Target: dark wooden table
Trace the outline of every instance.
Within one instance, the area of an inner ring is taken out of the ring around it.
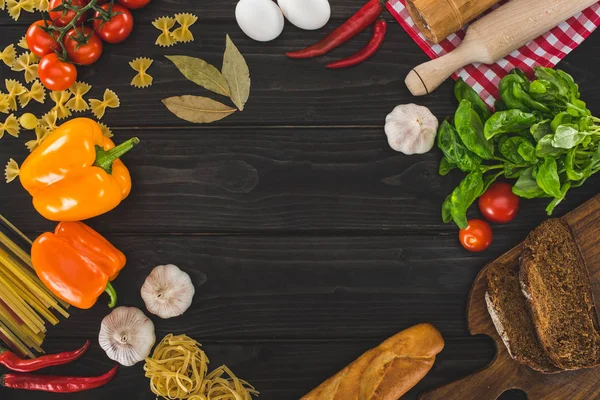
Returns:
[[[527,200],[514,223],[494,227],[495,240],[489,252],[469,255],[458,245],[456,227],[441,224],[440,206],[461,176],[442,178],[436,172],[441,153],[436,150],[421,156],[405,156],[390,149],[383,132],[384,117],[398,104],[416,102],[428,106],[441,119],[455,111],[450,81],[429,97],[413,99],[402,82],[410,68],[428,59],[397,23],[392,23],[384,47],[371,61],[356,68],[333,72],[323,68],[328,61],[353,53],[369,39],[367,33],[326,57],[307,61],[287,59],[282,53],[312,43],[359,8],[364,0],[332,0],[333,19],[319,32],[304,32],[288,24],[281,38],[267,44],[250,41],[239,29],[234,18],[235,0],[154,0],[150,6],[135,13],[136,27],[131,37],[121,45],[108,46],[98,64],[80,70],[80,79],[94,85],[91,95],[98,98],[107,86],[119,93],[121,108],[108,111],[103,121],[113,128],[118,142],[136,134],[143,143],[124,159],[134,180],[132,195],[116,210],[88,222],[123,250],[130,261],[115,285],[120,295],[120,304],[145,308],[138,291],[153,266],[172,262],[191,274],[197,289],[193,305],[183,317],[164,321],[154,317],[158,339],[169,333],[185,333],[203,343],[213,367],[225,363],[259,389],[263,400],[297,399],[371,347],[399,331],[419,322],[431,322],[440,329],[447,343],[431,373],[404,398],[414,400],[420,392],[451,381],[486,365],[494,355],[493,343],[485,337],[470,337],[465,326],[465,300],[476,273],[487,263],[523,239],[528,231],[545,219],[544,202]],[[171,115],[159,101],[170,95],[202,94],[206,91],[186,81],[163,55],[182,54],[201,57],[219,66],[228,32],[249,62],[253,84],[247,109],[211,126],[191,125]],[[74,348],[90,338],[94,344],[88,355],[71,366],[50,369],[47,373],[89,375],[101,374],[113,365],[96,342],[101,320],[109,311],[103,298],[91,311],[73,311],[71,317],[50,330],[44,347],[49,353]],[[594,35],[559,65],[576,78],[591,109],[600,114],[600,36]],[[28,196],[18,183],[0,186],[0,212],[32,237],[54,226],[35,213]],[[71,395],[69,399],[154,399],[140,364],[120,370],[117,379],[102,389]],[[187,11],[200,17],[193,29],[197,41],[165,49],[153,45],[158,33],[150,24],[157,17]],[[127,63],[139,55],[153,58],[154,87],[134,90],[129,84],[133,74]],[[3,11],[0,18],[0,48],[18,40],[34,17],[28,14],[15,24]],[[27,155],[24,143],[32,133],[25,133],[18,139],[4,136],[0,144],[0,165],[12,157],[21,162]],[[597,193],[598,177],[572,192],[556,213],[561,216]],[[63,395],[28,393],[0,389],[1,399],[64,399]],[[2,66],[0,78],[20,77]],[[524,395],[511,392],[502,399],[522,399]]]

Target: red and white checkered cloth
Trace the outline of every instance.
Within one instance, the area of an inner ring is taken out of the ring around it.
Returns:
[[[470,65],[458,71],[452,76],[455,80],[461,77],[478,92],[484,101],[492,107],[499,96],[498,87],[501,78],[514,68],[519,68],[531,75],[534,66],[554,67],[561,60],[585,40],[600,24],[600,3],[597,3],[554,28],[550,31],[510,54],[493,65],[476,64]],[[409,15],[405,5],[405,0],[389,0],[386,7],[412,38],[432,59],[437,58],[455,49],[462,42],[466,31],[462,30],[450,36],[437,45],[430,42],[422,35]]]

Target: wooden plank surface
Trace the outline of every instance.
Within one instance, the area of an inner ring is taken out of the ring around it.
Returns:
[[[282,37],[268,44],[255,43],[244,36],[233,19],[236,0],[153,0],[150,6],[135,13],[136,29],[125,43],[107,47],[99,63],[80,70],[80,79],[93,84],[92,97],[99,97],[107,86],[119,93],[122,107],[108,111],[103,121],[113,128],[118,142],[136,134],[143,143],[124,159],[134,175],[133,194],[117,210],[89,222],[126,253],[130,262],[115,284],[123,304],[144,308],[138,293],[144,278],[156,264],[174,263],[190,272],[198,288],[194,305],[184,317],[163,322],[154,317],[158,338],[170,332],[186,333],[204,343],[214,367],[224,362],[259,388],[262,400],[294,400],[393,333],[419,322],[434,322],[448,342],[432,371],[405,399],[415,400],[419,393],[462,377],[486,365],[493,358],[493,341],[483,337],[469,337],[466,327],[465,306],[469,288],[480,267],[522,240],[529,230],[544,220],[544,201],[525,201],[517,220],[506,226],[494,227],[495,241],[488,253],[469,255],[457,245],[455,227],[440,224],[440,205],[461,176],[438,177],[439,151],[411,158],[389,150],[383,132],[384,117],[398,104],[416,102],[428,106],[441,119],[456,110],[449,81],[430,97],[414,99],[403,85],[404,75],[427,57],[392,19],[386,44],[370,62],[352,69],[332,72],[324,68],[325,63],[352,53],[367,43],[368,32],[327,56],[314,60],[288,60],[283,53],[314,42],[357,10],[365,0],[332,0],[332,19],[325,29],[307,33],[287,24]],[[193,126],[172,116],[159,101],[166,96],[207,93],[184,79],[163,55],[182,54],[197,56],[220,66],[227,32],[247,58],[254,83],[247,109],[211,126]],[[600,113],[600,39],[595,34],[560,65],[580,82],[584,99],[596,114]],[[101,319],[109,312],[103,298],[92,311],[75,311],[71,319],[50,330],[45,349],[51,352],[78,347],[86,338],[95,341]],[[53,225],[34,213],[27,194],[16,184],[0,186],[0,212],[33,237]],[[149,24],[155,17],[188,11],[201,17],[193,30],[197,42],[164,49],[153,44],[158,32]],[[121,369],[115,381],[106,388],[68,397],[73,399],[102,400],[109,398],[154,399],[140,366]],[[112,365],[95,342],[87,357],[70,366],[50,369],[47,373],[89,375],[105,372]],[[156,59],[151,71],[156,84],[145,91],[128,86],[133,74],[127,63],[139,55]],[[27,15],[16,24],[0,11],[0,48],[19,39],[34,16]],[[596,194],[599,180],[595,178],[571,193],[556,214],[562,215]],[[0,165],[12,157],[20,161],[28,154],[22,143],[30,139],[25,132],[20,139],[5,137],[0,144]],[[61,395],[18,392],[0,389],[1,400],[47,400],[67,398]],[[0,79],[19,77],[4,67],[0,69]],[[504,400],[524,399],[523,395],[515,392],[500,397]]]

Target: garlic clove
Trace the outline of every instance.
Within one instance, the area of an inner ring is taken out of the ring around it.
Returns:
[[[141,296],[149,312],[165,319],[182,315],[191,305],[193,297],[195,293],[195,289],[189,275],[174,265],[162,265],[156,267],[147,278],[141,289]]]
[[[437,119],[428,108],[414,104],[398,105],[386,118],[385,131],[390,147],[396,151],[409,155],[418,154],[423,154],[429,151],[433,148],[437,134],[439,123]]]
[[[132,307],[118,307],[103,319],[99,335],[99,344],[106,353],[109,358],[127,367],[132,366],[148,357],[156,340],[154,325],[152,321],[139,309]]]

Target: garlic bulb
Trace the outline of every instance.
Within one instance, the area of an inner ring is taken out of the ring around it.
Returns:
[[[119,363],[124,366],[132,366],[148,357],[156,340],[154,326],[153,322],[139,309],[132,307],[118,307],[103,319],[99,335],[99,343],[109,358]]]
[[[433,148],[439,124],[437,118],[432,114],[428,108],[414,104],[398,105],[386,118],[385,131],[390,147],[396,151],[409,155],[426,153]]]
[[[149,312],[165,319],[182,315],[191,305],[195,290],[194,286],[188,274],[183,271],[174,265],[162,265],[156,267],[146,279],[141,289],[141,296]]]

